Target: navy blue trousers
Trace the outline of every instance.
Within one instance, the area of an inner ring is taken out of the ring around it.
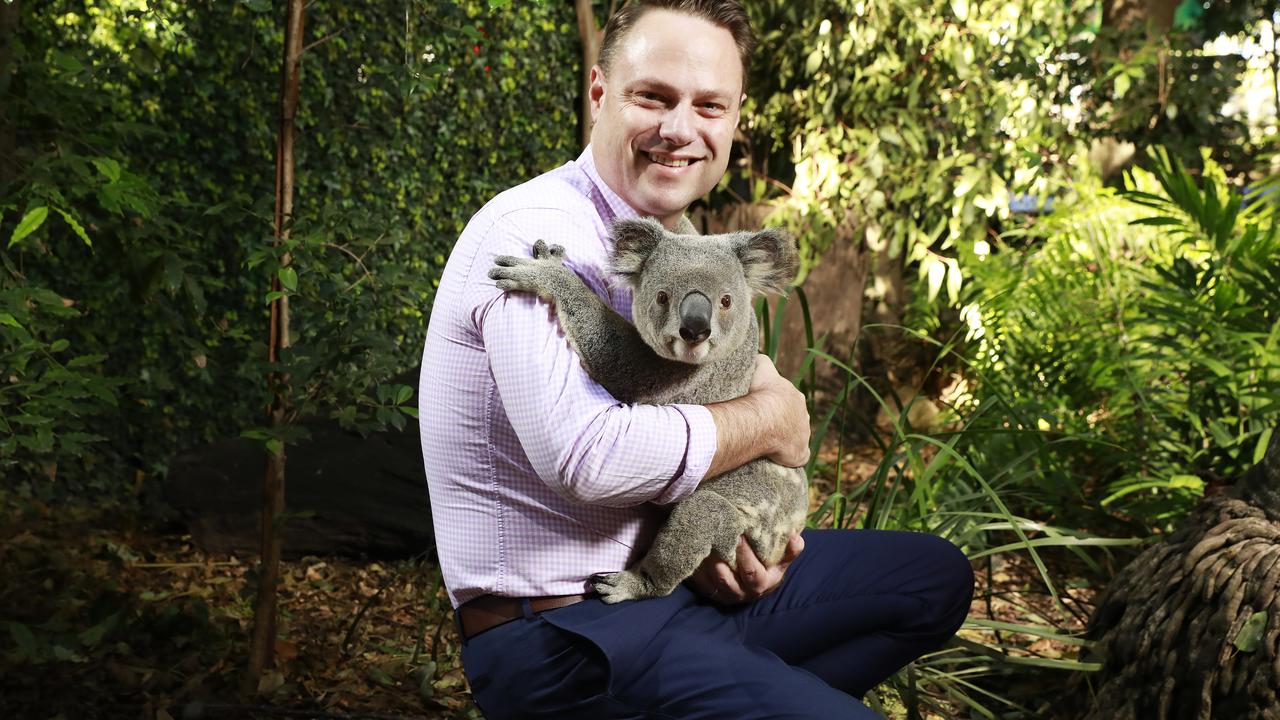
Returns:
[[[790,567],[781,586],[760,601],[733,608],[719,608],[680,586],[668,597],[606,605],[597,598],[536,615],[526,611],[526,616],[480,634],[463,644],[462,657],[474,698],[488,720],[530,718],[599,720],[653,718],[752,720],[758,718],[819,719],[880,717],[859,700],[867,691],[922,654],[941,646],[958,628],[967,614],[973,590],[973,573],[967,558],[948,541],[926,534],[864,530],[806,530],[804,550]]]

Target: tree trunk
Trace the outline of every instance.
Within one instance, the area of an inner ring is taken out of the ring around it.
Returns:
[[[17,174],[16,152],[16,126],[9,114],[12,104],[9,99],[13,78],[16,72],[14,60],[14,46],[20,15],[21,0],[4,1],[0,0],[0,189],[4,188]]]
[[[1094,643],[1087,659],[1101,661],[1103,669],[1080,680],[1088,683],[1093,701],[1085,720],[1275,720],[1280,717],[1280,474],[1280,428],[1273,435],[1265,458],[1227,492],[1206,497],[1182,525],[1164,541],[1149,548],[1122,570],[1112,582],[1090,620],[1088,636]]]
[[[262,493],[260,561],[249,662],[242,688],[252,693],[266,669],[272,667],[276,634],[277,604],[282,533],[280,528],[285,508],[285,450],[281,441],[269,452]],[[276,194],[274,227],[277,244],[289,237],[289,219],[293,213],[294,155],[294,123],[299,97],[304,11],[304,0],[287,0],[281,85],[281,110],[276,157]],[[272,300],[268,350],[270,363],[278,363],[281,351],[290,345],[288,296],[281,295]],[[290,408],[288,375],[272,371],[267,378],[273,394],[273,401],[268,411],[268,425],[272,428],[282,427],[286,423]],[[272,291],[279,292],[283,289],[278,274],[272,278]],[[281,259],[282,267],[289,267],[290,257],[286,252]]]
[[[1103,26],[1122,30],[1145,24],[1154,35],[1164,35],[1171,29],[1177,7],[1181,4],[1181,0],[1109,0],[1103,4]]]
[[[1176,9],[1182,0],[1107,0],[1103,5],[1102,26],[1111,32],[1118,33],[1136,32],[1145,28],[1148,38],[1164,37],[1171,30]],[[1127,167],[1135,156],[1135,145],[1112,137],[1095,138],[1090,144],[1089,159],[1101,176],[1106,179]],[[1158,67],[1160,94],[1162,106],[1168,85],[1167,49],[1161,47]]]
[[[591,69],[597,63],[602,37],[602,31],[596,20],[591,0],[575,0],[575,8],[582,51],[580,121],[580,139],[583,147],[589,144],[592,125],[591,102],[589,94]]]

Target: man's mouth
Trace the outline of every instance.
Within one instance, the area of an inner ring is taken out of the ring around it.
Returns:
[[[697,161],[687,158],[681,158],[679,159],[654,153],[645,153],[646,157],[653,163],[672,168],[684,168]]]

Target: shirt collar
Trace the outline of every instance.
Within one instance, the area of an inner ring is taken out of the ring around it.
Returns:
[[[576,161],[579,166],[589,177],[599,195],[599,199],[604,202],[600,209],[609,215],[604,218],[606,227],[610,226],[616,219],[632,219],[640,217],[640,213],[633,208],[602,180],[595,165],[591,145],[587,145]]]

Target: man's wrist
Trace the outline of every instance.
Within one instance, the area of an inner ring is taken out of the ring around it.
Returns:
[[[707,406],[716,425],[717,449],[705,477],[713,477],[738,467],[760,457],[765,457],[776,451],[777,435],[772,429],[773,418],[766,410],[758,393],[751,393],[735,399]]]

